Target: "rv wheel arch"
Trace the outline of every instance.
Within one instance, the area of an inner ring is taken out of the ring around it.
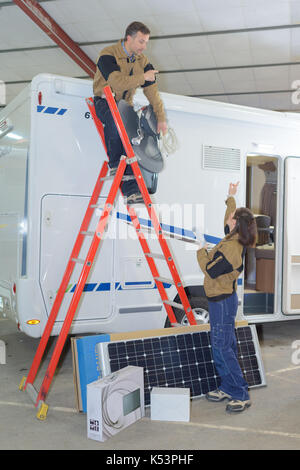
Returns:
[[[208,304],[208,299],[204,296],[198,296],[196,297],[189,297],[189,301],[194,314],[196,320],[198,324],[202,324],[209,323]],[[184,326],[189,326],[189,322],[184,311],[174,308],[174,313],[178,323]],[[164,327],[170,329],[171,325],[169,318],[167,318]],[[179,300],[176,301],[179,302]]]

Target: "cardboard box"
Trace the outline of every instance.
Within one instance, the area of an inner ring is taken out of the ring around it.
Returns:
[[[87,384],[93,382],[102,378],[98,365],[95,349],[96,344],[102,341],[109,341],[111,336],[103,334],[104,335],[92,335],[81,337],[71,337],[72,360],[73,364],[73,374],[75,390],[75,396],[76,402],[75,404],[77,411],[86,413],[87,409]]]
[[[151,393],[151,420],[174,421],[183,421],[188,422],[190,419],[190,388],[173,388],[169,387],[163,388],[157,387],[153,387]]]
[[[255,248],[256,264],[256,290],[268,293],[274,293],[275,277],[275,254],[274,245],[267,245]]]
[[[269,293],[274,293],[275,277],[275,259],[265,259],[261,258],[256,260],[256,290],[259,291]]]
[[[99,380],[93,382],[87,385],[87,434],[88,438],[103,442],[135,422],[144,416],[144,376],[142,367],[128,366]]]

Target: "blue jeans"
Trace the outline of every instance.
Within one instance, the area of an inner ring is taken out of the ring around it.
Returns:
[[[114,168],[118,166],[122,155],[126,155],[125,151],[116,126],[112,115],[106,99],[95,97],[94,100],[96,115],[101,121],[104,127],[105,144],[106,144],[109,163],[110,168]],[[126,182],[123,182],[121,186],[124,196],[129,196],[132,194],[140,192],[136,180],[131,180]],[[133,172],[129,164],[125,170],[125,175],[132,175]]]
[[[238,301],[237,294],[235,293],[229,297],[217,302],[208,301],[211,332],[211,344],[213,357],[216,368],[221,380],[220,390],[230,395],[233,399],[245,401],[249,399],[248,389],[248,385],[243,376],[238,360],[236,336],[235,335],[235,321],[238,305]]]

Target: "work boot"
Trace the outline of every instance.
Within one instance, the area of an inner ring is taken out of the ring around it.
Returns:
[[[249,400],[243,400],[245,401],[237,400],[230,400],[226,407],[226,411],[231,412],[241,412],[245,410],[247,408],[251,406],[251,401]]]
[[[127,199],[126,203],[129,205],[135,204],[139,204],[144,203],[144,201],[141,193],[135,193],[127,197]]]
[[[228,399],[230,400],[233,398],[228,394],[219,389],[216,389],[216,390],[208,392],[206,395],[206,397],[209,401],[220,402],[224,400],[224,399]]]

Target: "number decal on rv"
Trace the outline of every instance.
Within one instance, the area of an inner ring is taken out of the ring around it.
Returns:
[[[88,119],[90,118],[90,112],[86,112],[85,114],[85,118]]]

